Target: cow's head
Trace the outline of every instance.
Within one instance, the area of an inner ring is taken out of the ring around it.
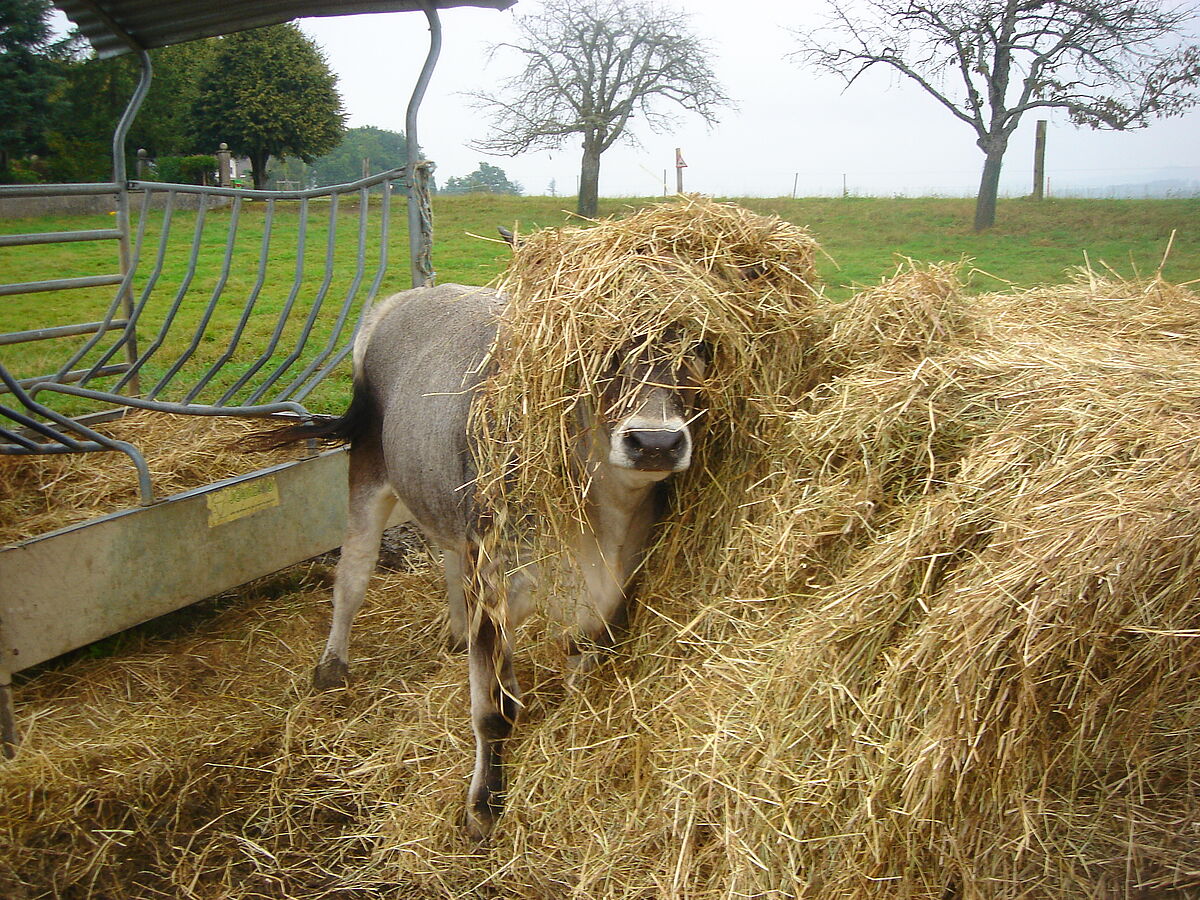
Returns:
[[[607,463],[612,467],[648,480],[660,480],[690,467],[693,448],[693,424],[704,412],[703,382],[710,358],[705,344],[685,341],[680,334],[668,332],[660,342],[634,341],[613,355],[606,373],[601,400],[600,420],[607,438]]]

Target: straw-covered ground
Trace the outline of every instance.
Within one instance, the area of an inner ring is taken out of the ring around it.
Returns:
[[[0,896],[140,898],[786,898],[1200,897],[1200,332],[1200,299],[1184,288],[1084,274],[1067,286],[975,298],[964,292],[956,266],[909,267],[838,306],[811,289],[812,240],[798,228],[697,200],[590,228],[535,236],[519,251],[506,283],[525,300],[552,309],[521,268],[533,254],[571,302],[572,329],[594,317],[611,330],[593,348],[653,330],[669,318],[715,347],[711,413],[639,592],[631,630],[608,663],[575,688],[563,685],[560,650],[530,633],[518,657],[527,705],[509,752],[509,804],[489,849],[468,846],[457,826],[472,757],[463,659],[443,649],[439,571],[424,557],[376,578],[356,632],[354,685],[345,691],[311,697],[306,675],[324,635],[331,568],[322,560],[286,571],[126,641],[113,658],[80,657],[39,673],[16,690],[25,745],[0,771]],[[714,314],[684,298],[667,318],[604,319],[603,291],[576,290],[586,283],[671,284],[670,247],[698,261]],[[585,391],[588,339],[534,342],[558,387],[527,386],[529,421],[551,422]],[[531,439],[548,454],[504,489],[520,492],[554,480],[556,435],[543,429]],[[571,254],[608,234],[608,275]],[[520,419],[498,419],[497,435],[520,444]],[[570,514],[569,488],[544,515]]]

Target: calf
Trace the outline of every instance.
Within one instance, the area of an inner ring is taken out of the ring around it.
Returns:
[[[640,566],[653,526],[664,510],[663,480],[689,467],[693,450],[692,422],[698,414],[706,358],[698,345],[679,352],[677,335],[667,336],[674,348],[652,346],[643,341],[616,349],[594,393],[598,402],[577,414],[573,465],[580,465],[586,487],[583,522],[571,532],[559,559],[531,562],[528,535],[506,534],[499,540],[484,540],[496,519],[478,498],[470,405],[485,377],[505,298],[493,289],[445,285],[403,291],[381,304],[363,325],[354,347],[354,394],[347,413],[335,420],[292,426],[277,434],[276,443],[314,437],[349,444],[349,518],[333,590],[334,622],[313,678],[316,689],[343,686],[349,671],[349,633],[377,560],[382,532],[397,499],[405,505],[444,560],[451,642],[468,650],[471,712],[477,756],[464,821],[469,834],[481,841],[490,833],[503,805],[502,751],[520,709],[520,689],[512,669],[512,632],[532,611],[531,591],[540,577],[554,576],[563,587],[548,603],[547,615],[573,628],[567,663],[572,674],[590,669],[624,608],[630,580]]]

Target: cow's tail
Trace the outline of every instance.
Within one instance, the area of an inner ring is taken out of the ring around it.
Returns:
[[[314,416],[310,421],[303,421],[254,433],[241,441],[248,449],[263,450],[275,449],[305,440],[313,440],[328,446],[354,445],[373,429],[378,427],[376,409],[368,388],[360,379],[355,379],[351,401],[345,413],[340,416]]]

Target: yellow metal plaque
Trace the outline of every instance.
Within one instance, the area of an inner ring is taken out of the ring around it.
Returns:
[[[210,528],[229,523],[263,510],[281,505],[278,486],[274,475],[236,484],[207,494],[208,524]]]

